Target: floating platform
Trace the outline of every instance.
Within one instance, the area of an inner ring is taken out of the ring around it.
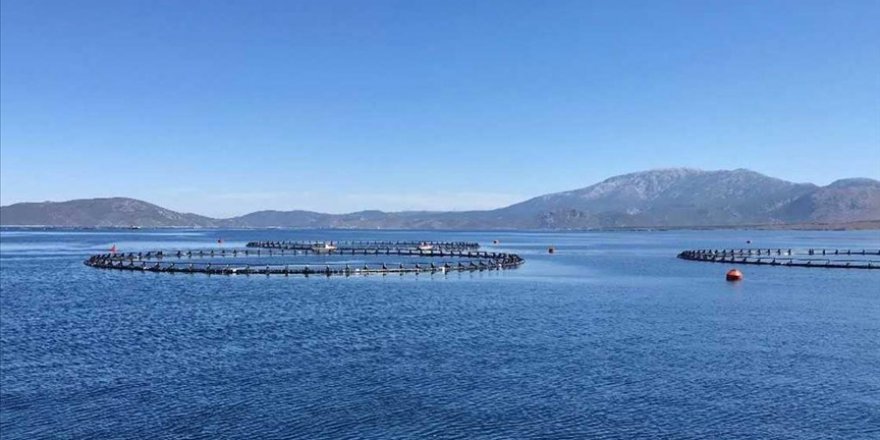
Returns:
[[[93,255],[83,263],[94,268],[151,272],[261,275],[357,275],[405,273],[438,273],[506,270],[519,267],[525,261],[517,255],[509,253],[480,251],[477,243],[435,243],[429,250],[424,248],[425,242],[417,242],[414,248],[410,242],[358,242],[334,243],[335,248],[331,254],[317,249],[314,242],[250,242],[245,249],[210,249],[159,251],[131,253],[110,253]],[[408,262],[365,262],[356,266],[349,263],[325,261],[329,258],[346,255],[362,255],[376,258],[396,256]],[[320,256],[322,260],[290,264],[285,258],[310,255]],[[249,259],[256,260],[251,264],[247,263]],[[227,263],[224,259],[234,260]]]
[[[880,250],[824,249],[806,249],[798,250],[777,248],[749,249],[708,249],[686,250],[678,254],[678,258],[688,260],[695,261],[736,264],[821,268],[836,269],[880,269]]]

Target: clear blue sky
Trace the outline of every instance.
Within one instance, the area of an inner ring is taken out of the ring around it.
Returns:
[[[684,166],[708,169],[747,168],[785,179],[826,184],[841,177],[880,177],[880,1],[505,1],[501,2],[405,1],[57,1],[3,0],[0,35],[0,203],[119,195],[140,198],[175,209],[223,217],[263,208],[342,212],[363,209],[461,209],[498,207],[534,195],[583,187],[613,175],[652,168]]]

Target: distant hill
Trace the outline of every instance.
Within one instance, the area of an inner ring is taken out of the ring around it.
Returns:
[[[0,225],[190,227],[390,228],[409,229],[562,229],[660,227],[693,227],[804,224],[843,224],[857,222],[870,225],[880,220],[880,182],[867,178],[843,179],[823,187],[807,183],[793,183],[744,169],[711,171],[682,168],[645,171],[613,177],[585,188],[540,196],[507,207],[484,211],[444,212],[417,211],[399,212],[366,211],[337,215],[298,210],[286,211],[261,211],[227,219],[214,219],[193,214],[178,213],[138,200],[122,198],[75,200],[67,202],[22,203],[0,207]]]
[[[591,227],[636,227],[692,225],[699,226],[797,222],[809,219],[809,213],[802,218],[785,209],[790,203],[816,192],[820,188],[811,184],[797,184],[766,176],[749,170],[705,171],[683,168],[646,171],[613,177],[594,185],[576,190],[542,196],[502,209],[506,216],[540,214],[536,227],[545,228]],[[840,217],[852,217],[848,212]]]
[[[829,223],[848,222],[859,220],[880,219],[880,181],[862,178],[838,180],[829,185],[808,193],[793,201],[784,208],[790,218],[800,219],[804,221]]]
[[[153,227],[215,227],[216,221],[210,218],[193,214],[179,213],[140,200],[118,197],[74,200],[62,202],[21,203],[0,207],[0,225],[57,226],[82,227],[90,226],[101,227],[123,227],[130,226]]]

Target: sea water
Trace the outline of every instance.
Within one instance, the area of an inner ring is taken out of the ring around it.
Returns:
[[[683,249],[760,247],[765,248],[880,248],[879,232],[711,231],[568,233],[504,232],[220,230],[0,230],[0,436],[4,439],[59,438],[665,438],[880,438],[880,271],[743,266],[744,282],[726,283],[723,275],[733,265],[685,261],[674,258]],[[116,246],[120,252],[241,246],[249,240],[425,240],[478,241],[484,249],[518,253],[527,260],[520,269],[496,272],[340,277],[214,276],[98,270],[81,264],[87,256]]]

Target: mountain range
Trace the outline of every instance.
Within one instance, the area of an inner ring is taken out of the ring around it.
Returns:
[[[684,168],[645,171],[617,176],[581,189],[544,195],[494,210],[441,212],[435,211],[410,211],[398,212],[364,211],[345,214],[328,214],[301,210],[279,211],[260,211],[233,218],[219,219],[169,210],[143,201],[123,197],[72,200],[64,202],[19,203],[0,207],[0,226],[112,227],[138,227],[312,228],[463,229],[568,229],[678,227],[730,227],[751,225],[830,224],[880,221],[880,181],[864,178],[842,179],[825,186],[789,182],[744,169],[709,171]]]

